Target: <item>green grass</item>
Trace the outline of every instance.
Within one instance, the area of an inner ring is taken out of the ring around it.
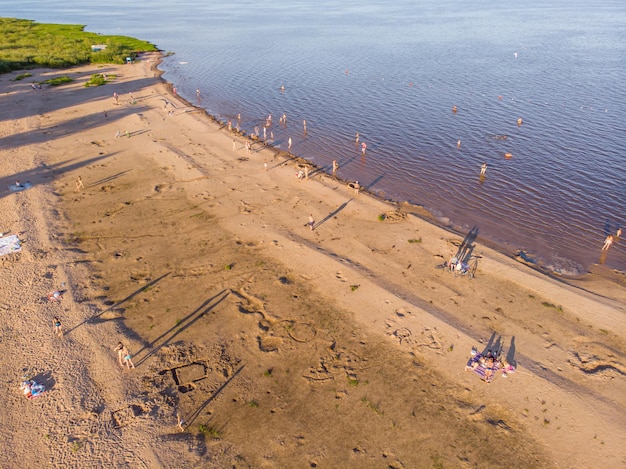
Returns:
[[[408,242],[411,243],[420,243],[422,242],[422,238],[418,238],[416,239],[409,239]]]
[[[220,431],[214,428],[207,426],[203,424],[199,424],[199,432],[209,437],[214,439],[218,439],[221,438],[222,434]]]
[[[563,312],[562,307],[560,306],[555,305],[555,304],[544,301],[542,304],[544,307],[553,308],[557,310],[559,312]]]
[[[100,86],[106,84],[106,80],[102,74],[93,74],[90,79],[90,80],[86,82],[84,86],[87,87],[96,86]],[[131,203],[127,203],[128,206]]]
[[[31,73],[27,72],[28,73],[24,73],[17,75],[14,79],[14,81],[19,81],[25,78],[31,77],[32,75]]]
[[[152,51],[158,50],[154,45],[144,41],[124,36],[107,36],[84,31],[84,25],[54,24],[38,23],[30,20],[0,17],[0,73],[37,67],[63,68],[88,63],[112,63],[123,64],[128,56],[135,58],[139,52]],[[105,44],[106,48],[99,51],[93,51],[91,46],[96,44]]]
[[[385,413],[380,409],[379,405],[374,403],[365,397],[361,397],[361,402],[363,403],[377,414],[382,416]]]
[[[66,75],[46,80],[41,83],[47,84],[51,86],[59,86],[64,84],[71,83],[73,80],[69,77]]]

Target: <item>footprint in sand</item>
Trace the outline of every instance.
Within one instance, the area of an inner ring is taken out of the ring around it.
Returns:
[[[347,280],[343,275],[341,271],[340,271],[336,273],[336,278],[342,281],[342,282],[346,282]]]

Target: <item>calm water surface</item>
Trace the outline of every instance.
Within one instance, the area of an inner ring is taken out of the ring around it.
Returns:
[[[238,1],[222,5],[200,5],[196,2],[135,1],[131,6],[120,0],[110,0],[106,6],[86,3],[76,7],[57,0],[23,0],[19,3],[0,0],[1,15],[49,22],[85,24],[88,31],[133,36],[150,41],[163,50],[176,52],[162,64],[165,75],[189,101],[196,103],[196,88],[201,90],[201,106],[225,121],[241,114],[241,127],[249,131],[263,124],[268,113],[274,116],[274,145],[284,148],[289,137],[293,140],[292,151],[328,169],[335,158],[340,164],[339,176],[357,180],[382,196],[423,205],[442,221],[465,231],[477,224],[481,235],[512,252],[523,248],[548,267],[567,273],[581,272],[598,261],[604,237],[626,223],[626,109],[626,6],[619,0],[579,1],[532,1],[521,4],[398,0],[391,6],[381,1],[287,1],[270,5]],[[606,265],[626,270],[626,236],[607,253]],[[354,140],[357,131],[368,147],[364,158]],[[478,178],[481,163],[489,163],[485,179]],[[278,127],[278,116],[287,114],[287,127]],[[301,124],[307,119],[306,135]]]

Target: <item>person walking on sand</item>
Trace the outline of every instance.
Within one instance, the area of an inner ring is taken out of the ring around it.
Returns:
[[[602,248],[602,251],[607,251],[612,244],[613,242],[613,235],[611,234],[609,234],[606,238],[604,242],[604,244]]]
[[[356,181],[353,183],[354,193],[355,191],[355,196],[358,196],[359,194],[360,189],[360,185],[358,181]]]
[[[79,192],[80,190],[84,189],[84,184],[80,176],[79,175],[75,182],[75,192]]]
[[[134,369],[135,367],[132,361],[132,356],[129,350],[124,346],[122,351],[123,353],[123,359],[125,364],[128,369]]]
[[[114,92],[113,95],[116,104],[119,104],[119,96],[117,92]]]
[[[315,224],[315,220],[312,214],[309,215],[309,220],[308,224],[309,226],[311,231],[315,230],[314,229]]]
[[[63,336],[62,326],[61,322],[58,317],[55,316],[53,319],[53,325],[56,335],[60,337]]]
[[[236,141],[234,138],[232,141],[232,150],[235,151],[236,151]]]
[[[485,176],[485,175],[487,168],[487,163],[485,162],[483,162],[482,166],[481,164],[480,176]]]
[[[123,359],[124,355],[124,350],[125,348],[122,342],[118,342],[118,343],[114,350],[118,352],[118,361],[120,366],[123,367],[124,365]]]
[[[121,342],[119,342],[115,349],[118,353],[118,361],[121,367],[125,366],[130,369],[135,367],[131,360],[132,356],[129,351],[127,347]]]

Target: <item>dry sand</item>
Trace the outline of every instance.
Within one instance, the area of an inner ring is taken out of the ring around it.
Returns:
[[[154,68],[159,57],[155,53],[132,65],[34,71],[32,78],[14,82],[16,74],[0,75],[0,231],[21,235],[23,251],[3,257],[0,284],[2,378],[5,400],[0,416],[0,467],[380,467],[403,468],[438,467],[626,467],[626,284],[624,274],[596,266],[587,277],[567,282],[546,276],[477,242],[472,253],[480,256],[477,278],[456,277],[437,267],[457,249],[465,235],[449,232],[409,213],[413,208],[387,204],[363,192],[357,196],[345,184],[312,167],[307,181],[294,177],[303,162],[255,144],[248,156],[243,139],[171,94]],[[487,384],[463,369],[473,347],[499,349],[518,366],[517,372]],[[25,367],[50,390],[37,400],[25,400],[18,387]],[[65,74],[76,80],[70,85],[33,90],[29,83]],[[136,370],[120,368],[114,348],[120,340],[130,347]],[[93,72],[116,75],[106,86],[88,88],[83,86]],[[33,188],[16,194],[7,189],[16,179],[33,183]],[[46,295],[52,290],[67,290],[61,302],[47,302]],[[65,336],[54,336],[52,317],[60,316]],[[305,226],[311,213],[316,221],[315,231]],[[78,175],[86,187],[75,192]]]

